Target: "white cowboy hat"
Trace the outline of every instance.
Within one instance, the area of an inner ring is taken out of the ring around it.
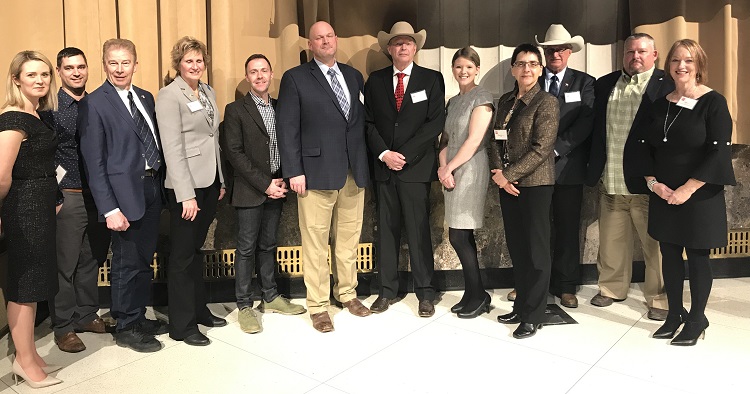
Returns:
[[[540,43],[535,34],[535,40],[537,45],[545,47],[545,46],[572,45],[572,52],[578,52],[584,47],[584,39],[579,35],[572,37],[570,33],[566,30],[562,24],[551,24],[545,35],[545,41]]]
[[[392,27],[389,34],[384,31],[380,31],[377,36],[379,45],[383,51],[387,53],[388,44],[392,38],[399,36],[407,36],[411,37],[415,40],[417,51],[421,50],[426,39],[426,31],[423,29],[415,34],[413,27],[408,22],[402,21],[398,21]]]

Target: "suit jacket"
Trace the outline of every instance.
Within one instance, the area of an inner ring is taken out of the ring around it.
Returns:
[[[509,165],[503,169],[501,143],[494,140],[490,141],[488,153],[491,169],[502,169],[504,175],[508,181],[513,182],[518,181],[518,186],[527,187],[555,184],[554,171],[554,157],[553,150],[558,128],[559,110],[559,105],[556,98],[543,90],[537,83],[533,88],[521,97],[507,127],[508,131],[508,139],[505,143],[508,151]],[[493,124],[495,129],[501,129],[509,111],[513,108],[518,91],[517,87],[513,91],[503,94],[496,105],[497,110]]]
[[[607,159],[607,140],[606,113],[610,95],[623,71],[615,71],[598,79],[595,84],[594,123],[591,152],[587,171],[586,182],[587,186],[595,186],[601,178]],[[665,96],[674,89],[673,81],[665,79],[663,70],[655,69],[649,81],[632,125],[624,147],[623,160],[624,175],[629,187],[631,182],[627,179],[639,178],[630,171],[632,165],[627,161],[635,156],[630,153],[637,143],[635,136],[638,129],[649,126],[647,124],[653,103],[658,99]],[[633,193],[649,193],[645,181],[640,176],[639,186],[634,183],[634,188],[629,191]]]
[[[403,182],[429,182],[437,180],[437,162],[436,147],[437,137],[443,131],[445,120],[445,89],[443,77],[439,72],[421,67],[414,64],[404,96],[400,112],[396,110],[393,76],[393,65],[371,73],[365,88],[365,99],[367,138],[369,148],[373,156],[374,166],[374,176],[376,181],[386,181],[393,175]],[[377,157],[385,150],[396,151],[405,156],[406,165],[399,171],[392,171]],[[412,94],[426,92],[426,100],[414,102]]]
[[[277,107],[277,134],[281,159],[283,177],[289,178],[305,174],[308,189],[317,190],[337,190],[343,187],[350,169],[358,187],[365,187],[369,181],[369,174],[364,127],[364,108],[360,99],[364,84],[361,73],[348,65],[337,63],[346,82],[350,95],[350,115],[347,119],[325,75],[315,61],[313,60],[284,72],[281,82]]]
[[[257,106],[249,93],[243,97],[227,105],[225,111],[224,120],[221,126],[220,140],[223,152],[230,165],[228,168],[232,178],[227,181],[228,187],[227,194],[231,205],[237,207],[253,207],[258,206],[265,202],[267,197],[265,193],[273,178],[270,163],[270,137]],[[276,108],[276,100],[271,98],[272,107]]]
[[[567,68],[560,84],[560,90],[557,98],[559,103],[560,115],[559,125],[554,149],[558,155],[555,165],[555,175],[556,183],[568,185],[580,185],[584,183],[589,156],[594,117],[593,109],[594,101],[594,90],[595,78],[586,73],[571,68]],[[578,91],[580,98],[576,101],[566,102],[565,93],[573,93]],[[540,87],[544,90],[545,82],[544,73],[539,79]]]
[[[208,98],[214,109],[214,123],[210,125],[207,111],[201,106],[199,110],[193,111],[188,107],[188,103],[199,102],[189,85],[178,75],[170,84],[160,90],[156,102],[156,111],[162,149],[167,165],[165,187],[174,190],[177,203],[196,197],[195,189],[208,187],[214,183],[217,173],[222,184],[224,179],[221,167],[218,129],[220,117],[214,91],[210,86],[202,84]]]
[[[78,130],[80,137],[80,146],[89,185],[100,216],[100,221],[104,220],[103,215],[117,208],[122,212],[129,221],[139,220],[143,217],[145,210],[145,202],[143,184],[145,169],[145,147],[139,136],[134,120],[112,84],[107,80],[98,89],[84,97],[79,103]],[[146,111],[143,115],[149,117],[155,128],[156,139],[160,140],[155,114],[155,104],[152,94],[133,85],[132,88],[138,96]],[[161,162],[165,163],[159,149]],[[162,165],[159,171],[163,171],[166,166]]]

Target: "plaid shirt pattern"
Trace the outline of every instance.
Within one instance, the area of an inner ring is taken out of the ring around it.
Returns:
[[[603,176],[603,184],[607,194],[624,195],[631,195],[624,180],[623,163],[623,155],[624,147],[644,93],[654,70],[653,66],[651,69],[643,73],[630,76],[623,72],[609,96],[606,117],[607,159]]]
[[[274,174],[278,172],[280,168],[280,156],[277,143],[276,124],[275,111],[270,101],[266,103],[250,91],[250,95],[253,99],[260,113],[269,136],[270,140],[269,146],[270,154],[270,161],[271,173]]]

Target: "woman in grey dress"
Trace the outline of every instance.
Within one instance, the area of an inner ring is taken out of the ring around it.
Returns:
[[[484,291],[481,279],[473,230],[483,226],[485,200],[490,176],[487,155],[484,142],[492,116],[493,107],[491,94],[483,88],[478,86],[475,79],[479,72],[480,60],[477,52],[470,47],[464,47],[455,53],[452,60],[453,75],[459,85],[460,93],[449,100],[445,125],[440,144],[438,177],[444,187],[445,207],[445,218],[449,227],[449,239],[458,256],[462,266],[465,284],[465,291],[461,300],[450,309],[460,318],[473,318],[484,312],[489,312],[490,304],[490,296]]]

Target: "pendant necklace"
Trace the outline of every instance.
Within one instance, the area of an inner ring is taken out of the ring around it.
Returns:
[[[672,126],[681,112],[683,108],[681,107],[678,112],[677,114],[671,122],[670,122],[668,126],[667,123],[669,115],[669,110],[671,103],[672,102],[668,100],[668,106],[664,124],[663,132],[664,134],[663,142],[667,142],[668,141],[667,137],[669,130]]]

